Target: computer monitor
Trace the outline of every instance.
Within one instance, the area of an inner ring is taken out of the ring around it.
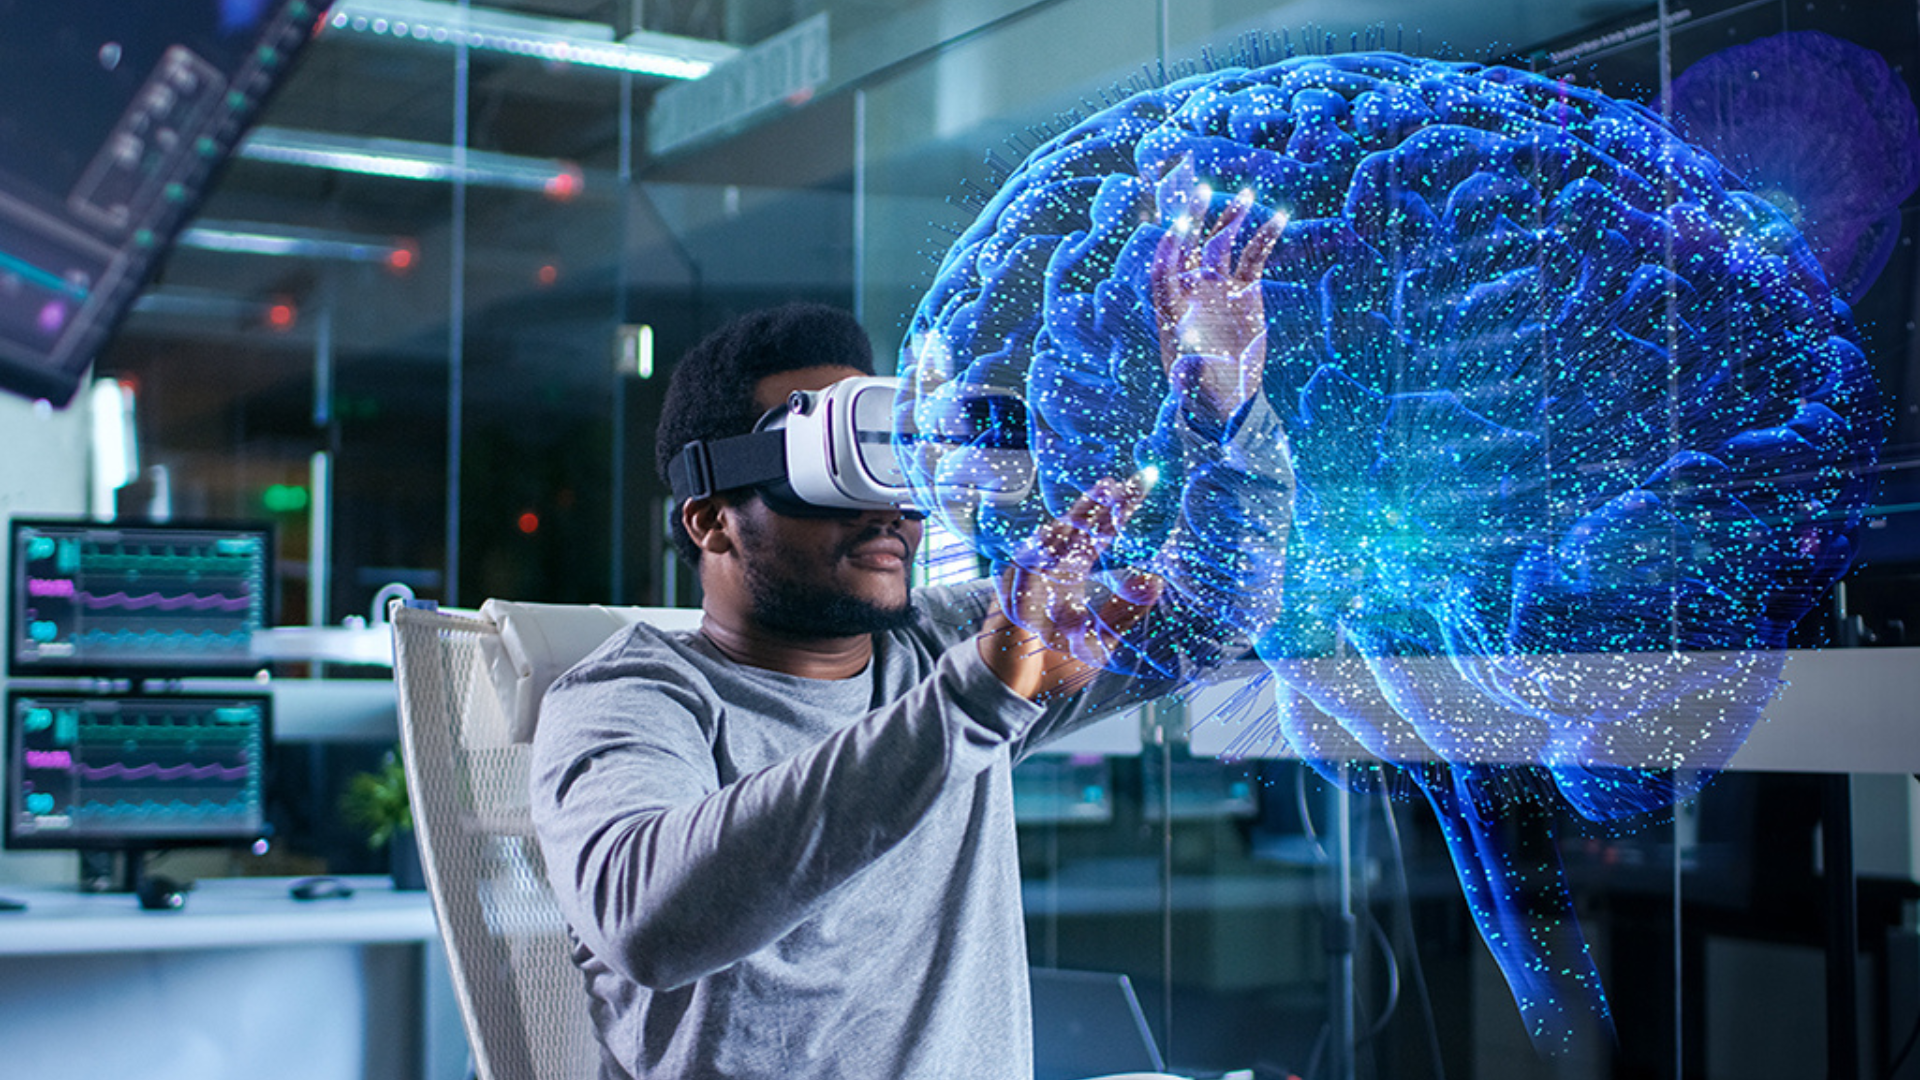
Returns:
[[[8,672],[16,676],[91,676],[117,679],[251,673],[265,666],[252,656],[252,634],[269,626],[273,617],[273,538],[270,526],[250,524],[122,524],[43,519],[13,519],[10,528]]]
[[[11,849],[105,850],[128,853],[133,877],[145,851],[185,846],[244,845],[263,838],[269,830],[265,809],[266,767],[271,734],[271,698],[259,693],[91,695],[69,691],[13,689],[6,696],[5,845]]]
[[[8,286],[0,292],[0,388],[63,406],[71,400],[99,347],[123,317],[271,92],[279,86],[326,5],[318,0],[61,0],[0,5],[0,92],[7,104],[6,123],[0,125],[0,271]]]

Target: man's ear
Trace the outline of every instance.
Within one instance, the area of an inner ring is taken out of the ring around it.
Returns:
[[[703,554],[720,554],[730,550],[733,543],[722,501],[717,495],[684,501],[680,509],[682,523],[690,537]]]

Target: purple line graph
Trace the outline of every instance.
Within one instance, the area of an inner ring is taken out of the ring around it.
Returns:
[[[224,781],[237,781],[246,778],[250,769],[244,764],[230,767],[217,763],[198,765],[192,763],[166,767],[153,762],[132,767],[118,762],[100,766],[76,765],[74,771],[80,778],[91,781],[114,779],[131,780],[155,779],[164,781],[217,779]]]
[[[84,606],[95,609],[118,607],[127,610],[143,610],[151,608],[162,611],[176,611],[180,610],[237,612],[247,610],[254,602],[253,597],[231,597],[217,593],[205,596],[189,593],[172,597],[156,591],[135,596],[123,591],[100,596],[84,591],[77,594],[78,601]]]

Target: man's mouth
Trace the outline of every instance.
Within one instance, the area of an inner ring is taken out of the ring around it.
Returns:
[[[846,556],[849,561],[864,568],[880,570],[897,570],[906,566],[909,556],[909,547],[903,538],[893,535],[884,535],[857,541],[848,549]]]

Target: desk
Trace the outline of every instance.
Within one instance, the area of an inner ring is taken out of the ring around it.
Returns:
[[[178,912],[146,912],[128,894],[86,894],[48,887],[0,886],[0,895],[27,902],[27,911],[0,913],[0,1038],[6,1074],[52,1080],[134,1075],[157,1080],[247,1080],[262,1076],[306,1080],[455,1080],[464,1074],[466,1051],[428,896],[420,892],[395,892],[384,876],[346,878],[355,891],[349,899],[302,902],[290,899],[287,878],[202,880]]]

